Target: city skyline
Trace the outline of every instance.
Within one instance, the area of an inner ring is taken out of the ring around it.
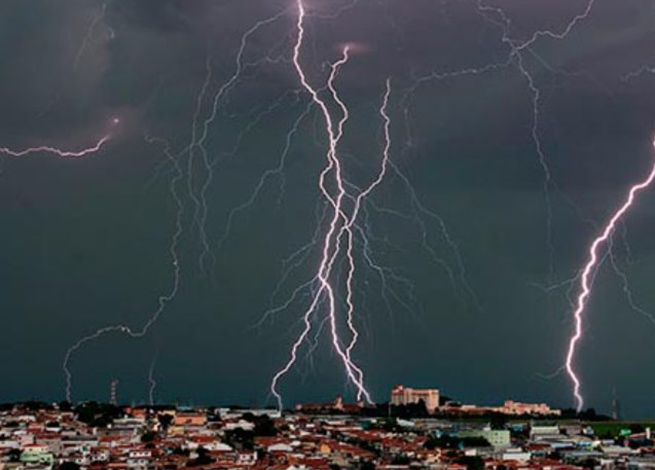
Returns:
[[[398,382],[419,390],[437,387],[465,403],[548,403],[558,408],[594,408],[610,414],[617,396],[625,417],[655,416],[655,379],[648,375],[655,335],[655,295],[652,291],[655,154],[655,10],[640,0],[583,0],[520,4],[510,0],[416,1],[409,6],[399,0],[250,0],[249,4],[221,0],[99,1],[66,0],[55,6],[45,0],[0,5],[5,80],[0,92],[0,225],[0,308],[4,313],[0,364],[9,378],[0,389],[0,402],[105,400],[111,388],[127,401],[255,404],[286,408],[343,395],[348,402],[380,403]]]

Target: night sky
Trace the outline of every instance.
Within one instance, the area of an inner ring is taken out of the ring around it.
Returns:
[[[298,11],[294,0],[4,0],[0,6],[0,146],[16,150],[45,145],[71,151],[91,147],[105,134],[112,137],[97,153],[67,159],[45,151],[18,157],[0,154],[0,401],[64,398],[66,381],[62,366],[67,350],[80,339],[112,324],[141,329],[158,310],[160,297],[176,292],[145,336],[135,339],[115,331],[83,344],[70,358],[74,400],[108,400],[110,381],[118,378],[120,400],[144,404],[153,378],[157,403],[275,405],[268,389],[272,376],[286,361],[314,285],[298,290],[315,276],[331,209],[317,187],[328,145],[324,119],[300,85],[292,60]],[[510,45],[527,42],[537,31],[563,32],[590,0],[482,0],[483,11],[474,0],[305,0],[307,13],[301,59],[310,83],[322,89],[345,44],[351,44],[351,57],[334,82],[351,115],[338,151],[351,192],[369,184],[379,169],[384,142],[380,105],[390,77],[391,159],[395,168],[364,204],[355,241],[355,321],[361,336],[352,356],[366,373],[366,385],[376,401],[386,401],[393,384],[435,388],[466,403],[495,404],[509,398],[572,407],[571,384],[561,369],[572,328],[572,300],[580,287],[574,278],[586,261],[588,245],[625,197],[628,188],[648,175],[654,154],[651,144],[655,127],[655,74],[643,67],[655,66],[655,3],[647,0],[597,0],[563,39],[542,36],[512,58]],[[613,236],[612,251],[596,274],[577,363],[587,404],[608,413],[615,388],[627,417],[655,417],[655,316],[655,272],[655,190],[644,192]],[[288,406],[298,401],[326,401],[343,392],[352,401],[355,394],[331,345],[322,304],[297,364],[279,385]],[[345,263],[340,257],[335,271],[340,330],[345,334]],[[538,115],[536,132],[550,177],[540,163],[532,128]],[[240,57],[243,35],[259,21],[270,19],[246,38]],[[177,195],[181,204],[180,233],[172,253],[178,219]],[[208,121],[203,149],[194,146]],[[500,7],[510,25],[505,39],[501,14]],[[339,108],[323,93],[336,117]],[[263,315],[290,300],[287,308]]]

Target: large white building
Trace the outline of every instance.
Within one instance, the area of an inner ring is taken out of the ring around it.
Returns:
[[[432,413],[439,408],[440,393],[438,389],[426,389],[418,390],[398,385],[391,391],[391,404],[397,406],[401,405],[416,404],[423,400],[428,412]]]
[[[544,415],[542,416],[553,415],[557,416],[561,415],[561,410],[551,409],[547,404],[534,404],[522,403],[509,400],[504,402],[504,406],[500,407],[499,411],[505,414],[512,415]]]

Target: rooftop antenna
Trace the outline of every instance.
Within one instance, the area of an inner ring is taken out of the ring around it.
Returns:
[[[616,392],[616,388],[614,386],[613,390],[612,409],[612,417],[614,421],[620,421],[621,419],[620,404],[618,396]]]

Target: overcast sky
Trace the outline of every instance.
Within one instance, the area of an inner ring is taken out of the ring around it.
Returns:
[[[114,332],[82,345],[70,358],[74,399],[108,399],[110,380],[120,379],[119,394],[124,402],[146,402],[151,369],[158,402],[273,404],[267,388],[274,373],[284,365],[308,304],[310,290],[296,290],[315,275],[330,209],[317,187],[327,148],[324,119],[302,88],[290,58],[297,37],[295,0],[8,0],[0,3],[0,146],[18,150],[45,144],[67,150],[91,147],[108,132],[112,137],[99,152],[73,160],[42,152],[19,158],[0,155],[0,307],[3,323],[0,345],[1,401],[64,398],[65,378],[62,366],[68,347],[100,328],[121,323],[139,331],[158,309],[158,299],[173,292],[176,268],[170,249],[177,226],[176,193],[182,203],[178,244],[179,288],[147,335],[137,340]],[[642,67],[655,66],[655,3],[645,0],[597,0],[562,40],[542,36],[513,57],[509,44],[521,45],[541,29],[560,33],[587,8],[588,0],[483,0],[484,10],[471,0],[307,0],[306,36],[300,56],[310,83],[321,89],[346,43],[353,53],[336,80],[336,88],[352,114],[338,151],[351,192],[369,183],[378,170],[383,146],[383,121],[379,113],[386,82],[390,78],[391,157],[395,168],[366,203],[356,240],[355,317],[361,336],[354,354],[375,400],[385,401],[393,384],[435,388],[466,403],[498,403],[505,399],[547,402],[560,407],[573,406],[569,380],[559,373],[572,327],[571,300],[579,288],[575,276],[586,260],[587,246],[625,196],[628,187],[648,174],[654,155],[651,143],[655,126],[655,75]],[[613,388],[628,416],[655,416],[655,320],[648,315],[654,311],[655,191],[644,193],[614,235],[612,254],[597,272],[577,362],[588,404],[609,412]],[[280,383],[286,402],[329,400],[338,393],[354,396],[330,343],[323,305],[316,316],[311,341],[302,348],[297,366]],[[224,85],[204,141],[205,153],[184,151],[213,112],[214,99]],[[344,312],[344,264],[339,260],[335,279],[340,319]],[[243,35],[261,20],[270,20],[245,38],[240,76],[234,81]],[[267,310],[284,304],[297,291],[289,307],[261,320]],[[265,172],[277,168],[285,154],[283,171],[270,173],[252,197]],[[535,117],[543,164],[533,136]],[[634,309],[620,273],[630,282]],[[510,25],[504,37],[502,20],[499,7]]]

